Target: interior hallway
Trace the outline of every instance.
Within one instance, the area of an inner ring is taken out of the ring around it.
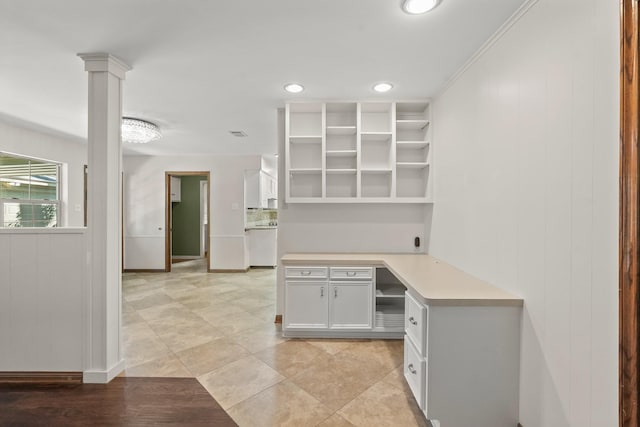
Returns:
[[[240,426],[428,426],[402,377],[403,345],[402,340],[307,340],[282,338],[280,326],[273,323],[275,312],[275,270],[255,269],[243,274],[201,273],[203,260],[173,264],[171,273],[126,273],[123,277],[123,316],[124,356],[126,360],[125,376],[174,377],[195,377]]]

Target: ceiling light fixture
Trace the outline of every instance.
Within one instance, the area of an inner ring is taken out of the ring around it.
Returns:
[[[121,128],[123,142],[134,143],[146,143],[160,139],[162,135],[158,126],[153,123],[143,120],[123,116]]]
[[[289,83],[284,86],[285,90],[290,93],[299,93],[303,91],[304,91],[304,87],[301,85],[297,83]]]
[[[422,14],[427,12],[431,10],[437,6],[439,0],[403,0],[402,8],[406,13],[411,14]]]
[[[387,92],[393,88],[393,84],[386,82],[382,82],[378,83],[373,86],[373,90],[379,93],[383,93]]]

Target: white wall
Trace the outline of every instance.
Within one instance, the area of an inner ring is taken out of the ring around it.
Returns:
[[[7,118],[0,116],[0,151],[62,163],[62,180],[63,184],[61,188],[62,216],[62,226],[69,227],[78,227],[84,225],[84,166],[87,162],[87,145],[71,137],[57,136],[36,130],[27,128],[27,124],[13,123]]]
[[[124,160],[125,262],[125,269],[165,269],[165,172],[211,171],[210,206],[210,227],[211,269],[244,269],[249,266],[245,251],[245,243],[244,171],[250,169],[259,169],[261,165],[261,156],[192,156],[164,157],[126,156]]]
[[[617,426],[617,338],[618,92],[619,46],[618,2],[614,0],[540,0],[488,49],[436,99],[434,111],[436,177],[430,253],[488,281],[522,296],[525,302],[522,336],[520,420],[524,427]]]
[[[278,201],[278,260],[287,253],[302,252],[350,252],[373,253],[424,253],[429,239],[428,227],[425,227],[425,217],[430,217],[432,205],[416,204],[351,204],[347,203],[337,204],[288,204],[284,201],[285,187],[285,173],[284,156],[279,156]],[[284,273],[281,267],[277,274],[277,313],[282,313],[284,290]],[[284,154],[284,109],[278,114],[279,152]],[[414,247],[414,237],[420,237],[422,243],[418,249]]]
[[[0,338],[0,371],[83,371],[84,344],[87,321],[85,317],[86,257],[85,229],[57,228],[53,229],[0,229]]]

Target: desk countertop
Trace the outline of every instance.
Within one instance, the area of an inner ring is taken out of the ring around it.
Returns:
[[[522,306],[522,299],[493,285],[472,276],[446,263],[426,254],[343,253],[290,253],[282,257],[282,265],[315,265],[319,264],[334,265],[349,265],[353,266],[370,265],[383,266],[389,269],[407,288],[410,293],[425,304],[434,305],[463,306]]]

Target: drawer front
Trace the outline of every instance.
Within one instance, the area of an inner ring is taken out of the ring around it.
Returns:
[[[328,277],[328,267],[320,267],[315,266],[311,267],[285,267],[285,278],[294,278],[298,279],[303,278],[311,278],[315,279],[326,278]]]
[[[405,336],[404,343],[404,376],[421,410],[425,410],[426,374],[425,376],[426,364],[424,358],[421,357],[411,341],[407,336]]]
[[[427,322],[428,316],[427,307],[417,301],[407,292],[405,295],[405,331],[407,336],[412,340],[421,356],[426,357],[426,342]]]
[[[330,278],[343,280],[348,279],[366,279],[371,280],[373,277],[373,267],[330,267]]]

